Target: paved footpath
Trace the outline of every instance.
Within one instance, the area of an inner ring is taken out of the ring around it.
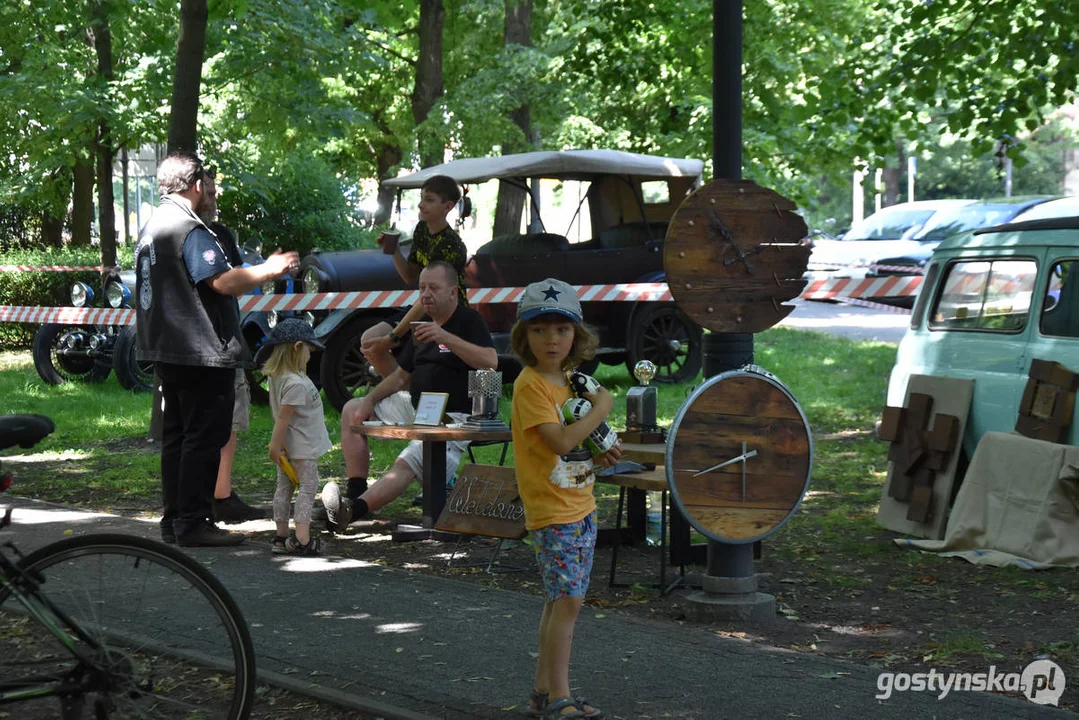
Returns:
[[[289,558],[272,555],[262,542],[226,549],[194,549],[190,553],[211,568],[238,601],[251,627],[261,673],[299,688],[314,684],[320,695],[401,720],[522,717],[534,669],[535,632],[542,605],[537,597],[335,557]],[[1058,710],[987,693],[952,693],[942,701],[927,693],[902,693],[887,701],[876,700],[878,670],[824,658],[767,648],[713,634],[695,626],[639,619],[614,612],[585,608],[576,630],[572,681],[611,718],[695,718],[701,720],[732,718],[817,718],[974,719],[1063,717]],[[158,525],[7,497],[15,504],[14,535],[24,552],[63,537],[63,533],[124,532],[155,538]]]

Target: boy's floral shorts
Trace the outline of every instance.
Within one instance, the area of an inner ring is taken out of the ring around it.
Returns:
[[[548,601],[572,597],[584,597],[589,585],[597,533],[596,522],[596,513],[593,512],[581,520],[574,523],[552,525],[532,531],[537,559],[543,581],[545,595]]]

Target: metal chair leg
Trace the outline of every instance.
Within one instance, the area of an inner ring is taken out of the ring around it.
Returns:
[[[621,543],[621,524],[625,495],[626,491],[625,487],[621,487],[619,496],[614,537],[612,545],[612,558],[609,576],[609,587],[616,587],[615,579],[618,550]]]
[[[661,534],[659,547],[660,555],[660,570],[658,586],[661,598],[665,595],[664,585],[666,581],[666,550],[667,546],[666,542],[667,528],[667,490],[663,490],[661,494]]]

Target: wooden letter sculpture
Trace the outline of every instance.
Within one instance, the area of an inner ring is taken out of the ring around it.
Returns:
[[[885,409],[878,436],[891,442],[888,457],[895,465],[888,495],[896,500],[909,503],[908,520],[924,524],[933,514],[933,486],[937,473],[946,469],[958,440],[959,418],[952,415],[936,414],[931,432],[927,428],[934,402],[932,395],[911,393],[907,408],[889,406]]]
[[[1033,359],[1031,365],[1028,381],[1021,402],[1015,430],[1026,437],[1060,443],[1066,442],[1074,411],[1076,391],[1079,386],[1079,375],[1056,362]]]

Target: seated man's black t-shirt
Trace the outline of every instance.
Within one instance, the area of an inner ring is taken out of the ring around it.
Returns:
[[[436,343],[413,343],[414,335],[410,334],[403,345],[397,359],[400,367],[410,374],[409,386],[413,407],[417,405],[422,392],[445,392],[449,394],[446,412],[471,413],[471,401],[468,395],[468,374],[473,368],[444,346]],[[494,347],[493,339],[482,317],[473,309],[459,305],[456,310],[442,327],[448,332],[459,337],[465,341],[481,347]]]

